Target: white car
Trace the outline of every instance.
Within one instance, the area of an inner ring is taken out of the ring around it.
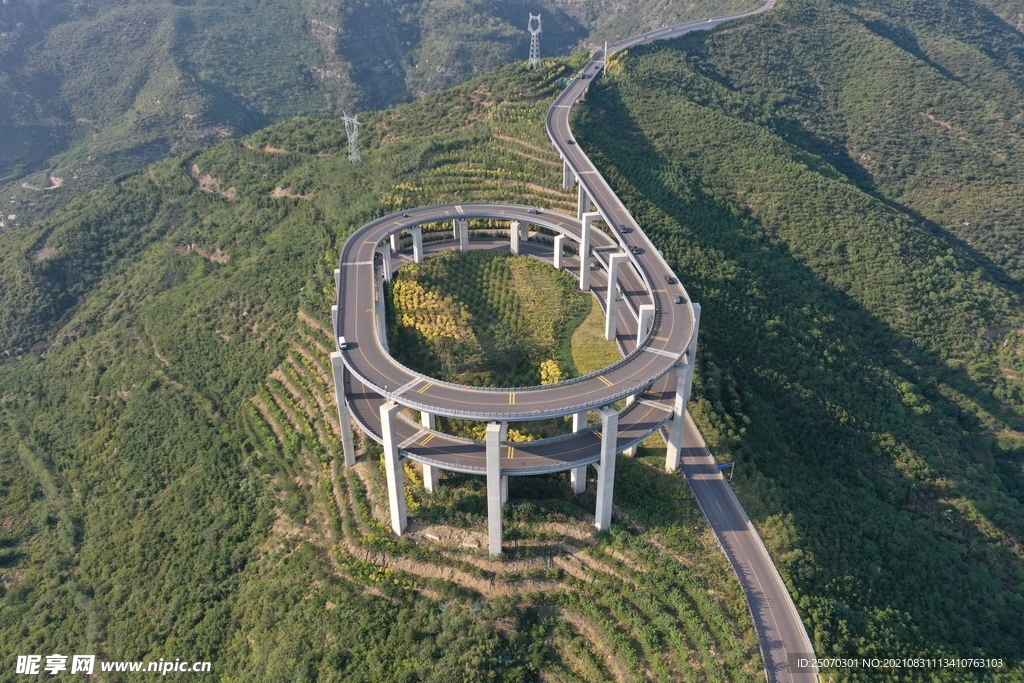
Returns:
[[[339,336],[338,339],[338,346],[340,350],[344,350],[347,349],[347,342],[345,337],[343,336]]]

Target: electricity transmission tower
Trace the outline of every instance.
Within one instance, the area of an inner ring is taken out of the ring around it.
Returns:
[[[359,123],[356,117],[348,117],[347,113],[343,111],[344,122],[348,140],[349,152],[348,158],[351,163],[357,163],[361,161],[360,151],[358,141]]]
[[[528,29],[531,36],[530,52],[529,55],[529,62],[531,70],[540,66],[539,43],[539,35],[541,32],[541,18],[540,14],[536,15],[529,14]],[[533,27],[534,20],[536,20],[536,28]]]

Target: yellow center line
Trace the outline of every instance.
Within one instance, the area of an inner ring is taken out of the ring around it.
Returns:
[[[432,382],[428,382],[428,383],[424,385],[421,389],[418,390],[418,393],[423,393],[435,384]]]
[[[602,375],[599,375],[598,378],[607,386],[612,386],[614,382],[612,382]]]
[[[600,430],[595,430],[594,433],[600,440],[602,438],[602,434]]]
[[[509,394],[509,405],[515,405],[515,393],[513,392]]]
[[[419,444],[424,446],[428,444],[435,436],[434,434],[430,434],[425,437]]]
[[[508,458],[512,459],[513,457],[514,459],[515,448],[509,445],[508,450]]]
[[[659,341],[669,341],[669,338],[665,337],[657,336],[652,336],[652,339]]]

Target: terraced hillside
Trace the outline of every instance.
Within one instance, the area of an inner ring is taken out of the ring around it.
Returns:
[[[593,490],[574,498],[564,477],[513,479],[504,525],[512,551],[494,561],[484,548],[485,502],[482,479],[448,476],[432,498],[423,494],[416,468],[406,470],[412,533],[397,540],[387,532],[384,477],[375,445],[364,442],[356,467],[343,467],[326,359],[336,257],[349,232],[376,215],[407,206],[451,199],[516,200],[572,213],[575,194],[561,189],[561,164],[544,138],[543,117],[559,77],[578,66],[552,62],[538,73],[511,66],[445,93],[364,120],[364,163],[347,162],[344,131],[337,121],[294,120],[199,153],[164,161],[76,203],[38,226],[0,236],[0,348],[6,360],[0,367],[0,657],[35,651],[95,652],[102,658],[184,657],[213,660],[215,671],[246,680],[565,680],[755,681],[763,677],[756,639],[738,583],[705,526],[683,479],[661,473],[659,452],[621,459],[616,474],[617,521],[608,535],[592,530]]]

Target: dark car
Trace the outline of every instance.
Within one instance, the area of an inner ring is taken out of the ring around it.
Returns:
[[[678,295],[673,295],[673,297],[674,303],[679,304],[683,304],[684,300],[682,296],[677,294]]]
[[[567,138],[566,141],[567,144],[575,144],[574,141],[574,140]]]
[[[633,254],[639,255],[644,251],[639,247],[635,245],[634,245],[630,247],[630,248]]]
[[[409,217],[409,213],[405,212],[407,213],[403,213],[403,217]]]
[[[540,212],[539,210],[535,209],[529,209],[528,212],[530,214],[539,214]]]
[[[624,225],[625,224],[620,224],[619,227],[619,232],[623,234],[628,234],[631,230]]]
[[[664,277],[667,284],[675,284],[676,282],[675,278],[670,275],[665,275]]]

